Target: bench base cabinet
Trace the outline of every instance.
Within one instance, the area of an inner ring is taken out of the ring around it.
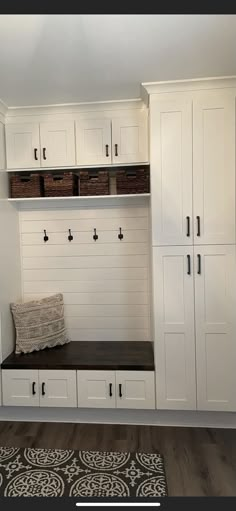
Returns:
[[[52,407],[68,407],[107,408],[148,409],[155,409],[154,371],[136,371],[82,370],[78,371],[74,370],[44,370],[6,369],[2,371],[3,406],[29,406]]]
[[[78,407],[111,408],[144,409],[155,409],[154,371],[78,371],[77,381],[78,389]]]
[[[77,407],[76,382],[76,371],[68,370],[20,370],[2,370],[3,405],[8,406],[30,406],[53,407]]]

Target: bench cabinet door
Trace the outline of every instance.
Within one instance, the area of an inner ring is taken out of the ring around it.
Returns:
[[[38,370],[27,370],[21,369],[15,370],[2,370],[2,381],[3,403],[4,406],[39,406],[39,388],[38,383],[39,381]]]
[[[155,407],[154,373],[153,371],[116,371],[116,408],[149,409],[154,409]]]
[[[77,399],[76,376],[76,370],[39,370],[39,381],[40,403],[40,407],[77,407]]]
[[[91,370],[82,370],[77,372],[78,396],[78,407],[101,408],[115,408],[115,403],[116,399],[115,394],[115,371]]]

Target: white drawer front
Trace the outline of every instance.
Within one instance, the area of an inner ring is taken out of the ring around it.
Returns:
[[[115,408],[115,371],[104,371],[96,370],[92,371],[88,370],[82,370],[77,372],[78,396],[78,407],[105,408]]]
[[[77,399],[76,376],[76,370],[39,370],[40,407],[77,407]]]
[[[149,371],[116,371],[116,379],[117,399],[116,404],[117,408],[148,409],[154,409],[155,407],[154,373],[155,372]]]
[[[28,370],[20,369],[18,370],[2,370],[2,379],[3,401],[3,406],[39,406],[38,378],[38,370]]]

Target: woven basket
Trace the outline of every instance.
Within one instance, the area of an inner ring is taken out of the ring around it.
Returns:
[[[10,178],[10,190],[12,198],[28,198],[39,197],[43,196],[43,181],[42,176],[36,173],[30,174],[22,174],[12,175]]]
[[[80,181],[79,179],[80,190],[79,194],[82,196],[103,195],[109,195],[109,175],[107,170],[101,170],[94,172],[84,171],[80,171]]]
[[[134,194],[149,193],[150,189],[149,169],[125,169],[117,170],[116,176],[116,180],[117,194]]]
[[[44,174],[44,191],[45,197],[54,197],[71,196],[78,195],[78,177],[71,172],[65,172],[61,174]]]

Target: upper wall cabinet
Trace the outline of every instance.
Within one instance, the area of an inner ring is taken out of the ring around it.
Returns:
[[[76,142],[77,164],[82,165],[111,164],[111,121],[107,119],[82,119],[76,122]]]
[[[60,122],[25,123],[10,124],[6,125],[6,138],[7,160],[7,165],[9,169],[34,168],[43,167],[66,166],[71,166],[75,165],[75,146],[74,121],[62,121]]]
[[[93,165],[114,164],[135,163],[148,161],[148,150],[147,117],[145,112],[137,112],[125,116],[111,119],[98,118],[90,119],[81,119],[76,122],[76,143],[77,165]]]
[[[40,124],[41,159],[41,167],[64,166],[71,166],[75,165],[75,142],[74,121],[64,121],[62,122],[45,122]]]
[[[7,166],[9,169],[28,168],[35,168],[40,167],[40,146],[39,123],[29,123],[19,123],[6,125],[6,139],[7,161]]]
[[[151,135],[150,146],[151,176],[152,202],[152,237],[153,245],[190,245],[193,239],[192,220],[192,100],[177,94],[171,94],[171,98],[164,96],[152,101],[150,117],[150,131]]]
[[[194,237],[194,244],[230,244],[235,242],[235,94],[229,91],[223,92],[209,91],[211,92],[198,92],[194,98],[193,107],[193,171]]]

